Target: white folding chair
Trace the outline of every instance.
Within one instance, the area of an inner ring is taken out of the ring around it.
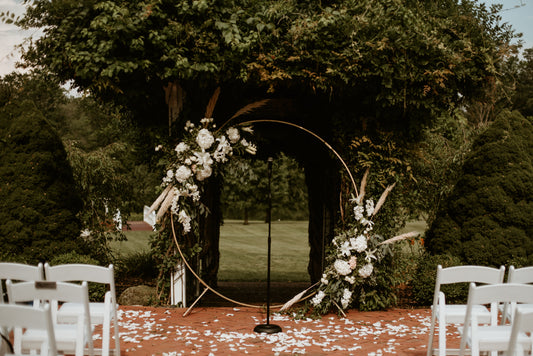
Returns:
[[[533,267],[526,267],[517,269],[516,270],[514,266],[510,266],[509,269],[507,282],[510,283],[529,284],[533,284]],[[508,303],[504,303],[501,307],[502,313],[502,325],[506,322],[511,319],[511,312],[510,314],[511,307]],[[520,310],[524,312],[527,311],[533,311],[533,304],[520,304]]]
[[[7,280],[18,281],[39,281],[44,279],[44,271],[43,264],[39,263],[37,266],[19,263],[5,262],[0,262],[0,304],[4,303],[6,299],[4,297],[8,295],[3,289],[2,282]],[[5,327],[1,326],[0,331],[5,335],[7,335],[9,330]],[[34,300],[34,304],[38,304],[40,302],[38,300]]]
[[[11,304],[32,301],[36,296],[42,301],[48,301],[52,309],[52,317],[54,324],[54,330],[57,350],[70,354],[74,353],[77,356],[83,356],[86,345],[88,346],[88,352],[91,356],[94,354],[92,336],[92,329],[90,319],[87,282],[84,282],[80,285],[71,283],[42,281],[13,283],[9,279],[6,283],[10,302]],[[26,350],[34,350],[38,349],[47,336],[43,329],[27,329],[23,334],[21,328],[16,328],[14,332],[14,349],[16,353],[20,353]],[[72,323],[59,323],[55,320],[54,303],[57,302],[73,302],[78,303],[83,306],[82,311]]]
[[[35,307],[10,304],[2,304],[0,307],[0,325],[6,328],[24,328],[34,330],[41,330],[45,336],[39,348],[41,356],[57,356],[57,350],[51,313],[49,304],[46,304],[42,307]]]
[[[432,313],[427,352],[427,356],[432,356],[434,353],[443,356],[447,354],[457,354],[458,350],[447,349],[446,344],[447,324],[458,324],[463,322],[466,312],[466,305],[462,304],[446,304],[446,296],[441,290],[442,285],[449,284],[471,282],[475,283],[488,284],[502,283],[506,268],[502,266],[498,269],[490,267],[480,266],[457,266],[445,268],[438,264],[432,309]],[[479,318],[480,322],[487,323],[491,321],[491,315],[489,310],[483,306],[476,306],[474,311]],[[433,348],[433,343],[436,320],[438,320],[439,324],[438,350]]]
[[[104,356],[108,356],[110,352],[110,340],[111,322],[113,322],[113,326],[115,342],[115,348],[113,351],[115,355],[120,355],[120,343],[118,325],[117,312],[118,306],[116,301],[116,297],[113,265],[106,267],[84,264],[68,264],[52,266],[45,262],[45,279],[51,281],[83,281],[99,283],[108,285],[109,289],[106,293],[104,298],[104,302],[90,302],[89,305],[92,324],[102,324],[102,348],[96,350]],[[80,312],[80,305],[73,303],[64,303],[58,311],[58,321],[63,322],[68,322],[77,316]]]
[[[527,338],[527,333],[529,333],[529,350],[533,349],[533,311],[524,311],[520,309],[517,309],[513,319],[512,326],[511,335],[506,355],[511,356],[520,355],[524,355],[524,348],[518,341],[519,338]]]
[[[493,318],[490,325],[480,325],[479,319],[474,310],[476,306],[490,304],[493,306],[491,311],[493,315],[497,315],[499,303],[533,303],[533,285],[506,283],[482,286],[476,287],[473,283],[470,285],[466,315],[464,320],[463,327],[458,328],[461,335],[460,351],[459,355],[462,356],[466,353],[466,348],[470,346],[471,356],[478,356],[480,352],[493,352],[506,351],[509,347],[511,335],[511,325],[498,325],[497,318]],[[524,334],[518,334],[516,343],[526,350],[531,348],[531,340]],[[519,310],[519,306],[514,309]],[[514,314],[514,310],[510,312]]]

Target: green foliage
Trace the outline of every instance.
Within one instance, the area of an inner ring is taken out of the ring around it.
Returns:
[[[354,179],[362,179],[367,168],[369,173],[366,182],[365,197],[372,198],[377,202],[384,189],[389,185],[396,184],[387,200],[387,204],[383,205],[380,212],[375,218],[376,232],[384,236],[392,236],[404,226],[405,222],[413,213],[409,208],[415,205],[410,201],[416,198],[411,189],[414,182],[408,148],[401,147],[396,141],[397,137],[390,133],[377,133],[372,137],[365,135],[352,139],[349,147],[351,156],[349,161],[353,171]],[[350,211],[348,201],[344,211]],[[354,190],[350,186],[350,191]]]
[[[48,262],[52,266],[64,264],[82,264],[99,265],[98,261],[87,255],[81,255],[77,253],[73,252],[68,252],[70,253],[61,254],[54,257]],[[89,298],[91,302],[103,302],[105,294],[107,290],[105,285],[100,283],[88,282],[89,294]]]
[[[436,279],[437,266],[441,264],[443,268],[462,265],[460,258],[446,254],[440,255],[430,255],[424,252],[418,259],[418,265],[411,282],[413,299],[416,301],[417,305],[424,306],[432,305],[433,301]],[[461,303],[465,303],[468,292],[468,284],[450,284],[448,285],[442,285],[441,290],[446,294],[446,302],[452,304]]]
[[[40,261],[45,261],[58,254],[82,249],[84,244],[80,240],[80,223],[76,216],[81,208],[81,202],[74,183],[73,177],[62,142],[35,105],[28,101],[18,101],[5,103],[0,109],[0,199],[2,203],[0,210],[0,242],[2,246],[2,258],[15,255],[18,261],[34,264]]]
[[[263,1],[151,1],[138,2],[101,0],[85,3],[73,1],[51,2],[44,0],[31,0],[24,18],[15,22],[20,26],[46,28],[44,35],[33,42],[23,55],[27,64],[46,67],[63,81],[73,80],[75,85],[123,103],[139,112],[148,113],[150,105],[163,106],[163,88],[169,82],[178,81],[187,93],[188,104],[194,104],[195,97],[213,85],[230,86],[238,82],[250,86],[235,93],[238,98],[251,87],[263,92],[296,93],[348,99],[349,105],[358,104],[358,110],[378,119],[397,121],[407,128],[412,128],[461,102],[464,96],[480,95],[488,77],[495,76],[504,51],[514,35],[510,28],[498,24],[497,8],[491,9],[474,1],[404,2],[390,0],[380,2],[343,0],[320,2],[291,0]],[[153,102],[145,97],[158,98]]]
[[[533,195],[533,124],[516,112],[504,111],[488,129],[476,139],[463,167],[462,174],[449,198],[443,205],[426,236],[426,245],[429,251],[434,254],[449,253],[470,264],[488,265],[497,267],[513,259],[524,258],[533,263],[533,245],[531,220],[533,216],[533,203],[530,199]]]
[[[117,277],[118,280],[125,277],[136,278],[147,280],[154,280],[157,278],[158,272],[154,258],[154,252],[149,250],[142,250],[130,254],[126,256],[121,256],[115,261]]]

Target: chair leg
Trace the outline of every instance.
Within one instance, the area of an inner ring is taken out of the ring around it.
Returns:
[[[436,316],[432,315],[431,323],[429,332],[429,336],[427,348],[427,356],[432,356],[433,350],[434,328],[435,330],[435,317]]]
[[[113,320],[115,343],[115,348],[114,353],[116,356],[120,356],[120,345],[119,332],[118,321],[115,312],[115,316]]]
[[[439,336],[438,334],[439,342],[439,356],[446,356],[446,326],[445,321],[441,319],[439,322]]]
[[[102,356],[109,356],[110,342],[110,323],[109,319],[104,317],[104,322],[102,328]]]

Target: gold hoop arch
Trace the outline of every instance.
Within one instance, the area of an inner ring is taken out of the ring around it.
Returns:
[[[250,125],[256,123],[274,123],[288,125],[299,129],[311,135],[316,138],[326,146],[331,151],[332,151],[341,163],[349,176],[357,197],[358,197],[358,189],[352,174],[347,165],[338,152],[334,150],[332,146],[319,136],[313,132],[303,127],[290,122],[268,119],[259,119],[257,120],[253,120],[240,123],[237,125]],[[185,258],[177,240],[174,225],[174,220],[171,213],[170,217],[173,239],[179,254],[186,266],[196,279],[206,288],[225,300],[241,306],[253,308],[263,308],[263,305],[256,305],[240,302],[230,298],[220,293],[210,286],[194,271]],[[292,304],[294,304],[309,298],[316,293],[314,292],[304,297],[299,299]],[[198,300],[204,294],[202,293],[198,299],[194,302],[190,308],[192,308]],[[284,305],[275,305],[270,308],[280,308]],[[306,291],[314,286],[313,285],[300,293],[305,293]]]

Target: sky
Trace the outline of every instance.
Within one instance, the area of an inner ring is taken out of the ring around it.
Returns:
[[[499,3],[503,4],[503,10],[500,14],[502,17],[502,22],[508,22],[518,32],[523,33],[524,48],[529,48],[533,47],[533,0],[480,0],[488,4]],[[15,68],[15,63],[20,59],[20,55],[15,46],[24,42],[24,38],[39,36],[40,30],[23,31],[12,25],[6,25],[0,21],[0,76],[10,73],[15,70],[21,70]],[[8,11],[17,15],[22,15],[25,9],[22,4],[22,0],[0,0],[0,12],[4,12]]]

